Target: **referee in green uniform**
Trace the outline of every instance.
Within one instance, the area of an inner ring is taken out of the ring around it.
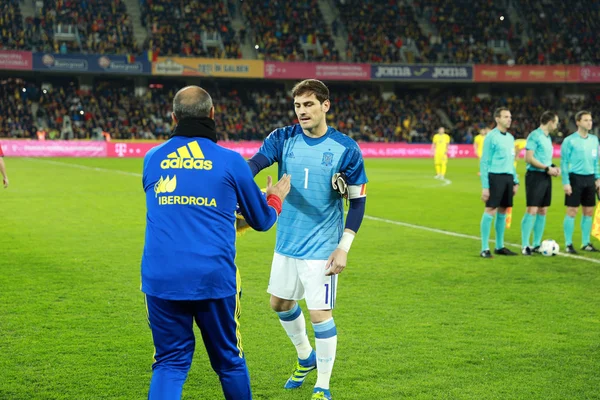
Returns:
[[[572,239],[575,223],[575,218],[580,205],[583,210],[583,216],[581,221],[582,239],[582,245],[581,250],[592,252],[598,251],[591,243],[590,239],[592,227],[592,221],[597,193],[600,186],[600,168],[598,162],[599,141],[597,137],[589,133],[592,128],[592,114],[588,111],[581,111],[576,114],[576,123],[578,130],[566,138],[561,145],[561,158],[562,180],[565,195],[566,214],[563,225],[567,253],[576,254]]]
[[[549,134],[557,129],[559,121],[558,117],[554,112],[546,111],[541,116],[539,128],[531,132],[527,137],[526,152],[527,171],[525,176],[526,198],[526,212],[521,222],[522,254],[527,256],[539,250],[545,226],[547,210],[551,203],[552,191],[552,184],[551,177],[560,175],[560,169],[552,164],[553,152],[553,147],[551,138]],[[530,245],[530,238],[533,229],[533,249]]]
[[[494,112],[496,127],[488,133],[486,137],[480,162],[480,172],[482,187],[482,199],[485,203],[485,209],[480,224],[482,245],[480,256],[484,258],[492,258],[489,246],[489,240],[492,222],[497,211],[497,215],[495,228],[496,232],[496,245],[494,253],[498,255],[506,255],[511,256],[516,254],[504,246],[504,237],[506,222],[506,209],[513,206],[513,197],[517,192],[519,183],[514,164],[515,155],[514,138],[508,131],[512,121],[510,111],[504,107],[499,107]]]

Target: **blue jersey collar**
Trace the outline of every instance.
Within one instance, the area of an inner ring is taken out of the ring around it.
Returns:
[[[314,146],[319,144],[326,140],[330,135],[333,130],[331,127],[328,127],[326,133],[322,136],[318,138],[312,138],[308,136],[302,131],[302,135],[306,144],[310,146]]]

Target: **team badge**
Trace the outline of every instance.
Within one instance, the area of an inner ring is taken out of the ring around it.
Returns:
[[[333,165],[333,153],[329,152],[324,152],[323,155],[322,162],[321,164],[327,167],[329,167]]]

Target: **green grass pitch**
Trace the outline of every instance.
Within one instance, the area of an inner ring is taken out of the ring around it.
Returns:
[[[334,399],[600,399],[600,255],[586,254],[581,259],[543,256],[479,259],[479,223],[483,209],[475,160],[450,160],[447,176],[451,185],[435,180],[432,160],[367,160],[368,186],[367,216],[350,252],[348,268],[341,274],[335,316],[339,337],[338,352],[331,385]],[[146,399],[153,351],[139,279],[139,265],[144,233],[145,206],[140,177],[142,159],[8,159],[7,166],[12,186],[0,192],[2,219],[0,240],[0,399],[14,400],[51,399]],[[237,260],[243,282],[241,330],[255,399],[278,400],[309,399],[315,377],[314,372],[298,391],[286,392],[281,388],[294,367],[295,352],[269,305],[266,289],[274,244],[274,230],[267,233],[249,232],[239,239]],[[184,399],[223,399],[216,375],[211,371],[201,340],[184,391]],[[554,203],[549,213],[545,238],[553,238],[564,248],[562,225],[564,210],[560,183],[554,180]],[[507,243],[520,243],[520,223],[524,210],[524,187],[516,197],[512,228],[507,231]],[[579,215],[574,244],[580,245]],[[265,186],[266,172],[256,178],[260,186]]]

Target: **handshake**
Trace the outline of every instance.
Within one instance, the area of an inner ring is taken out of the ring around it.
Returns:
[[[291,175],[284,174],[280,180],[274,185],[272,183],[272,177],[270,176],[267,177],[267,185],[266,189],[261,189],[262,192],[266,199],[273,195],[279,199],[282,205],[291,188]],[[236,234],[240,235],[250,228],[250,227],[241,213],[238,205],[236,208]]]

